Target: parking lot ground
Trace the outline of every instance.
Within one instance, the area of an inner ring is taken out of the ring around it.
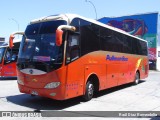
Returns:
[[[34,110],[43,111],[74,111],[76,114],[76,111],[160,111],[160,72],[154,71],[150,71],[149,76],[149,77],[144,80],[141,81],[140,84],[136,85],[129,84],[109,89],[102,91],[95,95],[93,99],[91,101],[85,102],[82,101],[81,97],[79,97],[64,101],[58,101],[50,99],[37,96],[33,97],[29,95],[25,94],[19,92],[16,80],[0,80],[0,89],[1,87],[0,96],[0,111],[36,111]],[[91,114],[85,113],[91,117],[95,117]]]

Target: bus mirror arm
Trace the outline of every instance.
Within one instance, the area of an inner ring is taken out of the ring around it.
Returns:
[[[56,44],[57,46],[61,46],[62,42],[63,30],[61,29],[67,30],[74,31],[77,29],[73,26],[66,25],[62,25],[58,27],[56,31]]]
[[[23,35],[24,35],[24,32],[15,32],[11,34],[9,38],[9,45],[10,49],[13,48],[14,44],[13,46],[13,41],[15,37],[14,35],[18,34]]]
[[[72,31],[76,31],[76,28],[73,26],[65,25],[61,25],[56,29],[61,29],[62,30],[63,29]]]
[[[13,40],[15,37],[12,33],[9,38],[9,44],[10,50],[14,45],[13,44]]]

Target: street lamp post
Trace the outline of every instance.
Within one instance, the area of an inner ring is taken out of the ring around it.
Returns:
[[[96,21],[97,19],[97,13],[95,5],[90,1],[86,0],[85,1],[90,3],[94,8],[96,16]]]
[[[18,30],[19,32],[19,25],[18,21],[12,18],[10,19],[8,19],[13,21],[17,24]],[[19,39],[19,34],[18,37]]]

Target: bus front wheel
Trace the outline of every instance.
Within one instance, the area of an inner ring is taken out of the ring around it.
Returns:
[[[91,100],[94,94],[94,84],[90,81],[88,81],[86,85],[85,94],[83,97],[84,100],[87,101]]]

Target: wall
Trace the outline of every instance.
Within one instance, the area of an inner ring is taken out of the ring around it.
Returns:
[[[150,69],[155,69],[157,68],[156,64],[157,60],[157,52],[158,30],[158,13],[145,13],[147,14],[142,14],[126,16],[110,18],[106,17],[102,18],[97,21],[99,21],[105,24],[116,27],[127,32],[131,34],[139,37],[148,41],[149,60],[150,65]],[[160,44],[159,42],[158,44]]]
[[[159,72],[160,70],[160,14],[158,17],[158,29],[157,42],[157,63],[156,68]]]

